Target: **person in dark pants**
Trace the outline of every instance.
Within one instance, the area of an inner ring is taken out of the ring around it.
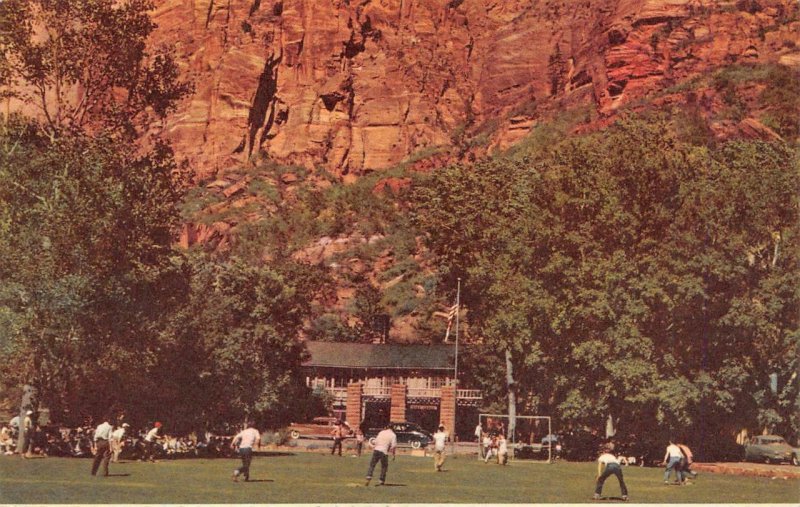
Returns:
[[[624,481],[621,467],[616,457],[610,453],[610,448],[606,445],[602,450],[601,454],[598,458],[598,473],[596,481],[596,485],[593,499],[597,500],[601,499],[601,494],[604,482],[609,476],[614,475],[617,477],[620,487],[622,500],[628,501],[628,492]]]
[[[697,479],[697,473],[691,470],[691,466],[693,463],[693,454],[690,448],[684,444],[679,443],[677,444],[680,449],[683,456],[678,466],[683,484],[688,484],[687,480],[689,475],[692,479]]]
[[[375,438],[373,446],[374,450],[367,473],[366,480],[366,484],[368,486],[372,478],[375,466],[380,460],[381,466],[381,472],[379,486],[384,485],[388,468],[388,457],[389,451],[395,450],[397,445],[397,439],[395,434],[391,428],[391,425],[387,425],[386,429],[382,430]]]
[[[361,429],[359,428],[356,432],[356,452],[358,457],[360,457],[362,453],[364,439],[364,435]]]
[[[100,425],[95,429],[94,436],[94,441],[96,450],[91,471],[91,476],[95,476],[102,463],[103,471],[103,476],[107,477],[109,474],[108,468],[111,455],[110,448],[110,441],[113,428],[109,422],[109,418],[105,417]]]
[[[331,433],[334,439],[333,446],[331,450],[331,455],[334,455],[338,447],[338,453],[341,458],[342,454],[342,447],[343,441],[346,435],[345,428],[341,421],[337,421],[335,426]]]
[[[238,445],[238,453],[242,461],[242,466],[233,471],[233,481],[238,483],[238,476],[243,476],[245,481],[249,481],[250,475],[250,467],[253,455],[253,446],[257,451],[260,447],[260,443],[261,437],[253,422],[249,422],[246,429],[236,435],[231,443],[231,448],[236,448]]]
[[[146,435],[143,442],[144,446],[143,453],[141,461],[147,461],[148,459],[152,462],[155,462],[156,450],[156,445],[163,437],[159,435],[160,428],[162,427],[162,423],[157,421],[154,426]]]

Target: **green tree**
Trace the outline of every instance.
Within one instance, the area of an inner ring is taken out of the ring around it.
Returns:
[[[106,137],[65,136],[51,141],[35,125],[16,118],[0,130],[0,257],[0,312],[6,358],[2,368],[3,382],[13,385],[31,381],[55,416],[78,417],[77,408],[95,415],[117,403],[136,384],[130,364],[139,364],[143,354],[150,349],[159,314],[178,304],[182,279],[171,244],[178,217],[175,205],[180,198],[171,151],[164,144],[143,155]]]
[[[154,377],[163,388],[152,402],[162,404],[168,402],[173,417],[178,417],[188,425],[202,421],[210,424],[241,421],[249,417],[273,425],[302,415],[310,401],[311,394],[300,375],[300,365],[305,356],[304,346],[296,338],[310,312],[313,295],[319,288],[307,284],[296,268],[281,266],[256,266],[234,259],[219,261],[202,256],[192,256],[190,260],[191,287],[186,304],[170,318],[170,325],[162,337],[165,352],[161,365]]]
[[[150,0],[81,0],[7,0],[0,3],[0,87],[5,95],[14,97],[35,108],[49,134],[54,135],[65,130],[110,129],[114,132],[135,136],[137,127],[146,126],[153,118],[161,118],[174,109],[176,102],[190,91],[190,85],[178,80],[179,70],[170,51],[164,47],[149,53],[145,42],[155,27],[148,14],[155,7]]]
[[[629,432],[657,437],[659,432],[696,429],[695,435],[731,434],[734,428],[771,422],[793,435],[791,411],[797,404],[796,360],[798,299],[792,284],[796,275],[797,176],[795,156],[783,145],[736,141],[713,150],[681,143],[666,120],[627,120],[600,134],[567,141],[545,153],[516,160],[497,159],[470,168],[456,167],[436,173],[415,190],[416,221],[426,233],[446,279],[464,278],[462,300],[469,309],[471,327],[485,349],[496,354],[496,364],[506,363],[507,380],[491,375],[486,381],[507,384],[503,397],[527,412],[560,414],[562,425],[601,427],[606,415],[626,414]],[[780,377],[778,393],[766,393],[769,371]]]

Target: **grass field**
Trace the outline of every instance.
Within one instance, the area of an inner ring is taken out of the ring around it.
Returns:
[[[400,456],[390,464],[386,487],[374,487],[378,476],[368,488],[363,485],[369,458],[336,457],[311,453],[294,454],[257,456],[253,462],[250,483],[232,483],[231,472],[240,462],[233,459],[164,461],[157,463],[126,462],[112,465],[109,478],[90,477],[91,460],[85,459],[51,458],[23,460],[17,457],[0,456],[0,503],[379,503],[590,503],[596,466],[591,463],[564,463],[548,464],[514,463],[506,467],[481,462],[472,457],[449,457],[443,473],[434,473],[432,458]],[[693,485],[684,487],[663,485],[663,469],[628,467],[623,470],[632,503],[797,503],[800,499],[800,480],[780,480],[707,474],[701,475]],[[612,476],[606,483],[603,495],[618,496],[620,487]]]

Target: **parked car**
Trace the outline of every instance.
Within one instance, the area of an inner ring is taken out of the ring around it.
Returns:
[[[796,466],[800,464],[798,449],[790,446],[782,437],[775,435],[753,436],[749,443],[745,445],[744,457],[746,461],[758,461],[767,463],[778,462],[788,462]]]
[[[398,446],[403,445],[409,445],[415,449],[426,447],[433,439],[432,434],[425,430],[415,423],[407,422],[391,422],[391,426],[397,437]],[[370,428],[365,433],[365,437],[371,445],[374,445],[374,440],[377,435],[383,428]]]
[[[305,438],[328,439],[333,439],[332,432],[339,421],[336,417],[315,417],[311,422],[305,423],[291,423],[288,428],[291,439]],[[348,433],[348,437],[354,434],[353,430],[346,426]]]

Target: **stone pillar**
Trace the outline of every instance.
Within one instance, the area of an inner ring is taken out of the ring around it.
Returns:
[[[390,420],[392,422],[404,422],[406,418],[407,389],[405,385],[399,384],[391,385],[391,397]]]
[[[363,385],[360,383],[352,383],[347,385],[346,412],[346,421],[354,431],[360,424],[362,420],[362,412],[361,414],[362,403]]]
[[[441,388],[440,413],[440,424],[445,426],[445,430],[451,435],[451,439],[455,437],[456,405],[456,390],[455,386],[446,386]]]

